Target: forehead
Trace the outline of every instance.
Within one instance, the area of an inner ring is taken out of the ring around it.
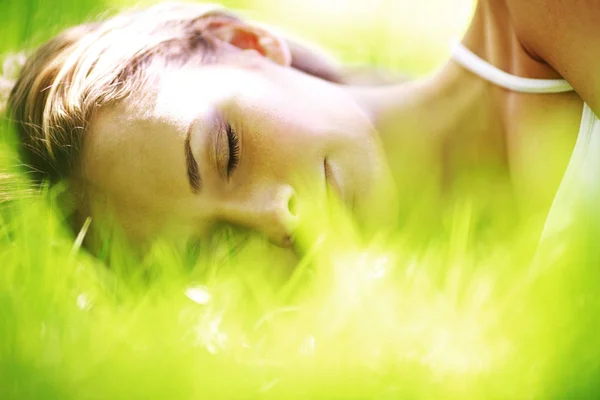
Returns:
[[[98,110],[90,122],[84,143],[82,155],[82,172],[87,182],[120,203],[130,203],[136,207],[159,207],[169,201],[173,207],[173,200],[179,200],[192,194],[189,186],[184,144],[188,128],[192,122],[218,108],[226,108],[228,103],[239,101],[240,92],[250,93],[254,96],[265,97],[265,86],[253,71],[233,66],[213,65],[209,66],[180,68],[176,70],[165,69],[153,74],[156,78],[150,80],[137,92],[120,101],[105,106]]]
[[[273,89],[266,82],[274,71],[270,71],[268,77],[260,71],[266,63],[259,57],[247,57],[233,59],[216,65],[197,66],[192,64],[181,68],[166,68],[160,65],[153,66],[149,74],[152,78],[145,82],[137,92],[118,102],[104,106],[97,112],[92,120],[84,142],[83,162],[89,166],[88,177],[98,182],[109,173],[121,174],[125,169],[135,174],[142,173],[159,173],[155,178],[160,178],[160,172],[145,163],[149,159],[153,160],[159,157],[164,161],[182,161],[179,156],[183,154],[183,143],[188,126],[197,118],[218,108],[223,111],[233,104],[248,103],[258,99],[262,101],[273,97]],[[100,165],[106,168],[101,171],[97,170]],[[103,176],[96,176],[99,171]],[[143,180],[143,176],[135,176]]]
[[[106,106],[99,110],[92,120],[84,144],[82,158],[83,170],[86,180],[103,192],[110,194],[123,201],[133,201],[153,196],[167,196],[171,193],[180,193],[185,187],[185,165],[183,161],[184,121],[173,116],[154,114],[152,105],[153,101],[151,95],[136,100],[131,98]]]

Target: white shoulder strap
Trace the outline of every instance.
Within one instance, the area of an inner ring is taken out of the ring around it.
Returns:
[[[600,194],[600,180],[598,180],[598,171],[600,171],[600,122],[590,107],[585,103],[583,115],[578,136],[568,165],[554,200],[544,227],[542,239],[549,237],[563,230],[573,222],[576,212],[581,212],[582,200],[590,204],[595,204]]]
[[[574,91],[573,87],[565,80],[559,79],[539,79],[525,78],[509,74],[492,65],[475,54],[468,49],[461,43],[457,42],[453,47],[452,52],[452,59],[468,70],[488,81],[496,85],[512,91],[526,93],[560,93]]]

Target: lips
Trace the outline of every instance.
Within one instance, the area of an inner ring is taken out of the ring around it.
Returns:
[[[328,193],[330,189],[340,201],[348,207],[351,208],[352,206],[349,196],[345,189],[344,184],[341,168],[336,164],[325,158],[324,162],[324,166],[325,180],[328,187]]]

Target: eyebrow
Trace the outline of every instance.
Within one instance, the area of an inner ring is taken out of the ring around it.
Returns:
[[[199,169],[198,164],[193,154],[191,147],[191,135],[193,127],[193,123],[188,129],[185,139],[184,145],[184,149],[186,161],[187,169],[188,180],[192,191],[195,194],[200,192],[202,185],[202,181],[199,173]]]

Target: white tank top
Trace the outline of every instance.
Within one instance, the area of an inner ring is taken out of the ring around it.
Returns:
[[[591,206],[594,199],[600,199],[600,176],[600,121],[588,105],[584,104],[583,114],[577,139],[569,163],[556,194],[542,233],[542,240],[556,234],[573,224],[577,211],[582,212],[581,207]],[[453,60],[471,72],[496,85],[515,92],[544,94],[561,93],[573,91],[573,87],[565,80],[557,79],[533,79],[520,77],[506,73],[480,58],[460,43],[456,43],[452,51]]]

